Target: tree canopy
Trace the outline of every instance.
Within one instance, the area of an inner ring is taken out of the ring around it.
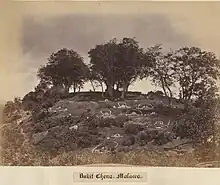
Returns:
[[[88,51],[88,53],[90,60],[88,65],[85,64],[82,57],[76,52],[71,49],[63,48],[54,53],[52,53],[48,59],[48,62],[38,70],[38,75],[40,82],[35,89],[37,91],[44,89],[48,89],[49,85],[56,86],[62,86],[65,92],[69,92],[70,87],[73,87],[75,93],[77,88],[83,87],[84,83],[90,81],[94,91],[96,86],[101,86],[104,97],[104,86],[106,87],[105,94],[109,97],[114,98],[117,91],[121,93],[121,99],[125,98],[126,94],[130,85],[140,79],[140,80],[148,78],[152,83],[154,85],[160,87],[163,91],[164,96],[168,97],[170,103],[176,92],[179,96],[179,100],[183,102],[186,110],[192,99],[206,100],[203,97],[216,96],[217,89],[216,81],[220,74],[220,65],[218,60],[214,53],[205,51],[197,47],[184,47],[164,53],[163,51],[162,45],[156,45],[146,48],[147,49],[141,47],[135,38],[124,37],[121,40],[113,39],[105,43],[96,45],[96,46]]]
[[[48,59],[48,63],[40,68],[37,75],[42,81],[45,81],[55,86],[57,85],[61,85],[65,88],[65,92],[69,92],[70,87],[73,86],[74,90],[75,91],[77,87],[81,86],[83,83],[86,77],[86,71],[87,65],[84,64],[83,59],[77,52],[64,48],[54,53],[52,53],[50,57]]]
[[[147,58],[150,62],[150,66],[149,70],[145,71],[144,72],[144,77],[148,77],[149,76],[153,85],[161,87],[163,90],[164,95],[171,98],[173,97],[173,94],[171,88],[173,86],[175,86],[174,83],[173,73],[172,66],[169,59],[170,53],[168,53],[165,55],[163,54],[161,45],[157,45],[147,48],[146,55],[148,56]]]
[[[180,99],[184,101],[185,107],[186,109],[189,102],[193,96],[201,96],[201,92],[207,92],[214,88],[215,89],[217,88],[216,83],[217,78],[220,74],[220,66],[219,61],[216,57],[214,53],[210,52],[203,51],[197,47],[184,47],[177,50],[171,55],[169,56],[169,60],[172,64],[171,68],[173,72],[174,77],[176,84],[178,82]]]
[[[96,45],[96,47],[90,50],[89,54],[91,66],[91,70],[100,76],[100,80],[104,82],[107,88],[108,95],[112,97],[114,93],[116,85],[116,89],[122,88],[123,89],[121,97],[124,99],[125,93],[128,89],[129,85],[136,80],[139,76],[141,68],[145,64],[144,59],[144,55],[143,48],[140,47],[138,42],[133,38],[129,38],[125,37],[119,42],[115,39],[113,39],[108,42],[104,44]]]

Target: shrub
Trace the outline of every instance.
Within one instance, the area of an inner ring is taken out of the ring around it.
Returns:
[[[102,128],[106,127],[110,127],[116,123],[116,120],[112,118],[104,118],[100,119],[100,120],[98,124],[98,126]]]
[[[196,141],[200,141],[201,142],[205,140],[211,135],[213,135],[214,131],[214,121],[212,113],[206,110],[200,110],[202,109],[195,111],[190,115],[189,114],[183,119],[179,122],[176,123],[173,129],[174,132],[179,136],[183,138],[186,137],[186,138],[190,138]]]
[[[175,137],[174,133],[168,132],[169,131],[165,131],[158,133],[158,134],[155,139],[155,143],[159,145],[162,145],[167,143],[173,140]]]
[[[123,138],[123,140],[122,145],[125,146],[130,146],[135,144],[135,140],[136,141],[134,136],[130,135],[131,136],[127,136]]]
[[[140,131],[144,129],[142,125],[141,125],[130,123],[127,124],[126,123],[124,129],[125,127],[125,133],[129,135],[132,134],[136,134]]]

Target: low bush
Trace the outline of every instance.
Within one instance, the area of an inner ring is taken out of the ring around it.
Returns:
[[[134,135],[143,130],[145,128],[141,125],[131,123],[127,123],[126,125],[125,123],[124,129],[126,134],[130,135]]]

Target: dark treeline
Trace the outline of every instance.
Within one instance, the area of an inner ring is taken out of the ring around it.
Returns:
[[[219,62],[214,53],[204,51],[197,47],[185,47],[163,54],[161,45],[156,45],[152,47],[145,48],[141,48],[138,42],[133,38],[124,38],[119,41],[114,39],[102,44],[97,45],[88,51],[90,61],[88,65],[84,63],[83,59],[77,52],[70,49],[63,48],[56,52],[51,54],[47,63],[39,68],[37,75],[41,82],[36,86],[35,91],[40,92],[42,91],[46,93],[48,89],[56,89],[65,94],[69,93],[70,88],[73,88],[74,92],[80,91],[85,83],[90,82],[95,92],[97,86],[101,87],[103,96],[114,99],[120,91],[120,98],[125,99],[129,86],[138,80],[149,79],[155,86],[160,87],[163,91],[164,95],[171,99],[175,96],[184,104],[186,110],[192,101],[200,103],[211,97],[215,97],[218,90],[216,82],[220,73],[220,67]]]
[[[153,85],[160,87],[164,95],[169,99],[171,105],[171,99],[175,97],[184,104],[184,108],[186,111],[192,102],[199,107],[204,105],[204,103],[219,97],[217,96],[218,88],[216,82],[220,74],[220,63],[214,53],[205,51],[197,47],[184,47],[165,53],[162,50],[162,45],[157,45],[146,48],[141,48],[138,42],[133,38],[126,37],[120,40],[113,39],[103,44],[100,44],[89,50],[88,53],[90,59],[89,64],[85,64],[83,58],[74,50],[65,48],[58,50],[50,55],[47,63],[38,69],[37,76],[40,82],[36,86],[34,91],[27,93],[23,100],[43,101],[44,106],[49,107],[52,103],[44,100],[49,97],[53,97],[53,99],[61,94],[67,97],[71,87],[74,92],[79,92],[88,81],[91,85],[94,92],[98,86],[102,89],[102,96],[111,99],[115,99],[119,97],[122,99],[126,98],[126,94],[130,85],[139,80],[149,79]],[[9,101],[7,104],[13,103]]]
[[[217,94],[218,90],[216,82],[220,74],[220,63],[214,53],[205,51],[197,47],[182,47],[176,50],[170,51],[166,53],[162,52],[162,45],[157,45],[146,48],[141,48],[138,42],[133,38],[129,38],[125,37],[119,41],[117,39],[113,39],[103,44],[100,44],[89,50],[88,53],[90,60],[88,65],[84,63],[83,58],[74,50],[65,48],[58,50],[50,55],[47,63],[38,69],[37,76],[40,82],[36,86],[34,91],[29,92],[22,100],[31,99],[37,101],[37,99],[45,99],[42,97],[54,97],[60,94],[68,96],[71,87],[75,93],[80,91],[88,81],[91,85],[94,92],[97,87],[101,87],[103,97],[111,99],[117,99],[119,94],[121,99],[126,98],[126,94],[130,85],[139,80],[147,79],[151,81],[153,85],[160,87],[166,97],[170,100],[170,105],[173,97],[178,98],[180,102],[184,103],[184,108],[186,111],[192,102],[198,106],[202,106],[206,102],[214,98],[218,98]],[[44,105],[47,107],[50,105]]]

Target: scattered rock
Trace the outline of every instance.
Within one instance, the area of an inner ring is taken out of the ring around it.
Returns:
[[[156,116],[158,114],[155,112],[150,113],[151,116]]]
[[[175,134],[166,125],[168,119],[157,110],[153,113],[151,109],[155,106],[150,104],[147,100],[137,109],[138,100],[131,102],[122,102],[118,103],[118,110],[114,102],[108,101],[92,102],[94,101],[76,101],[72,99],[64,99],[59,101],[53,106],[47,110],[42,110],[33,116],[29,115],[28,116],[22,115],[20,119],[16,122],[21,124],[25,132],[31,133],[34,145],[45,150],[46,151],[53,152],[53,154],[74,150],[79,150],[87,148],[91,148],[97,145],[101,145],[103,146],[96,149],[101,153],[117,149],[117,151],[121,151],[125,152],[140,147],[151,147],[151,149],[160,148],[167,150],[176,146],[175,141]],[[181,150],[189,151],[188,149],[182,148]],[[168,143],[171,145],[169,149]],[[118,146],[116,148],[116,142]]]
[[[115,134],[110,137],[115,138],[119,138],[124,137],[119,134]]]
[[[78,129],[78,125],[76,125],[69,127],[70,130],[74,129],[77,130]]]

